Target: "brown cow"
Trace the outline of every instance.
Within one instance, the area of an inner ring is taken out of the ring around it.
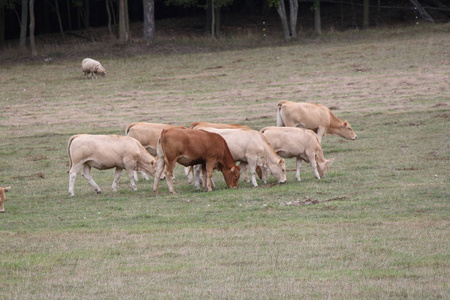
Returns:
[[[204,177],[204,182],[208,191],[212,191],[211,178],[214,169],[220,170],[223,174],[227,186],[231,188],[236,188],[238,183],[240,172],[240,167],[235,165],[227,144],[223,138],[217,134],[199,130],[171,128],[163,130],[157,147],[157,154],[158,158],[157,171],[154,178],[154,184],[153,191],[158,194],[158,185],[162,171],[166,168],[165,174],[169,190],[172,194],[176,194],[173,185],[172,178],[175,161],[185,166],[192,166],[198,164],[202,165]]]
[[[179,128],[186,129],[186,127],[181,126],[177,126],[169,124],[154,123],[140,122],[135,122],[130,124],[126,127],[125,134],[138,140],[147,150],[152,156],[156,156],[156,149],[159,138],[162,130],[172,128]],[[145,172],[141,172],[141,174],[146,180],[150,180],[149,179]],[[134,178],[137,182],[138,179],[137,172],[134,172]]]
[[[316,178],[320,179],[324,177],[329,166],[335,159],[325,159],[323,153],[320,143],[316,134],[311,130],[302,128],[284,127],[267,127],[260,130],[267,137],[275,152],[282,157],[287,158],[296,158],[296,179],[301,182],[300,173],[301,164],[302,160],[311,163]]]
[[[207,128],[226,129],[238,129],[251,130],[251,128],[247,126],[238,124],[215,123],[205,122],[194,122],[188,127],[191,129]],[[246,165],[245,163],[241,165],[242,169],[241,170],[241,174],[244,174],[244,181],[249,183],[249,179],[247,171],[247,163]],[[189,175],[194,173],[192,167],[190,167],[189,170],[185,170],[186,175],[188,175],[190,180],[189,179],[189,183],[192,183],[192,179]],[[196,178],[196,183],[198,186],[198,182]],[[214,187],[214,183],[213,181],[213,185]]]
[[[335,134],[350,140],[355,140],[357,136],[348,121],[342,121],[333,114],[330,109],[323,105],[310,103],[299,103],[283,100],[278,102],[277,117],[277,126],[282,127],[300,127],[313,130],[318,136],[320,142],[323,136],[327,134]]]
[[[220,134],[224,138],[227,143],[234,160],[239,161],[243,164],[248,164],[251,176],[251,181],[255,188],[258,186],[255,175],[257,166],[262,168],[260,169],[269,169],[273,176],[277,179],[279,183],[284,183],[286,180],[286,171],[284,159],[278,157],[272,148],[267,138],[259,132],[254,130],[230,129],[219,129],[208,127],[200,127],[197,129],[200,129]],[[262,176],[263,183],[267,183],[267,177]]]
[[[0,213],[3,213],[5,211],[4,207],[4,203],[6,198],[5,194],[10,188],[11,190],[11,187],[1,188],[0,186]]]
[[[77,173],[82,169],[83,175],[94,188],[97,193],[101,193],[101,189],[92,178],[90,172],[92,167],[101,170],[116,168],[115,173],[115,177],[112,186],[113,191],[116,191],[117,183],[123,169],[127,169],[129,177],[131,188],[136,191],[136,186],[133,179],[133,171],[144,171],[153,176],[155,172],[156,162],[155,158],[150,154],[146,150],[136,139],[127,136],[111,135],[95,135],[81,134],[70,137],[68,144],[68,152],[70,160],[69,179],[69,193],[74,197],[74,186]]]

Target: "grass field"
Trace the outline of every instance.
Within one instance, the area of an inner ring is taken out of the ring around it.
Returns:
[[[151,52],[147,55],[96,57],[107,70],[107,78],[84,80],[80,66],[83,56],[63,59],[57,56],[48,63],[43,60],[0,65],[0,186],[10,186],[5,214],[0,214],[0,299],[392,299],[450,299],[450,139],[448,134],[450,107],[450,24],[360,32],[331,33],[294,43],[229,50],[165,55]],[[323,180],[316,180],[309,164],[303,163],[301,183],[295,180],[295,161],[287,159],[288,183],[279,186],[272,176],[267,184],[254,189],[251,184],[241,181],[238,190],[227,189],[220,173],[215,173],[216,189],[211,193],[198,191],[188,184],[181,167],[176,168],[175,197],[169,193],[165,182],[161,182],[159,196],[152,195],[152,182],[138,181],[138,191],[131,191],[126,175],[122,177],[117,192],[110,191],[114,171],[93,171],[93,176],[104,192],[98,195],[80,174],[77,178],[74,197],[69,197],[67,140],[76,133],[123,134],[127,124],[136,121],[167,123],[186,126],[195,121],[238,123],[258,129],[276,124],[276,104],[281,99],[319,103],[332,107],[337,116],[350,122],[358,137],[355,142],[328,135],[322,141],[325,157],[336,159]],[[50,50],[45,54],[51,56],[61,50]]]

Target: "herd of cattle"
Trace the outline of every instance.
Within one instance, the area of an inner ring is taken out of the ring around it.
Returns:
[[[137,122],[128,125],[125,132],[126,136],[116,135],[95,135],[81,134],[70,137],[68,144],[68,152],[70,161],[69,178],[69,193],[74,197],[74,185],[77,174],[81,171],[83,175],[99,194],[101,190],[93,179],[90,172],[92,167],[101,170],[115,168],[115,177],[111,188],[115,191],[123,169],[127,170],[132,190],[136,189],[137,172],[141,172],[146,179],[148,174],[154,177],[153,192],[157,194],[159,181],[165,176],[170,192],[176,194],[173,185],[173,173],[176,162],[183,165],[191,183],[195,179],[195,187],[199,189],[201,185],[209,191],[215,186],[212,177],[213,170],[222,171],[227,187],[236,189],[241,173],[248,181],[247,168],[253,185],[257,187],[256,173],[265,184],[270,173],[280,183],[286,182],[286,170],[284,158],[296,158],[296,178],[300,181],[300,169],[302,160],[308,162],[312,165],[316,179],[324,177],[333,159],[325,159],[320,143],[323,136],[327,134],[335,134],[347,139],[355,140],[357,136],[347,121],[342,121],[333,114],[330,109],[320,104],[298,103],[287,101],[279,101],[277,111],[277,126],[263,128],[259,131],[237,124],[219,124],[204,122],[193,122],[188,128],[166,124]]]

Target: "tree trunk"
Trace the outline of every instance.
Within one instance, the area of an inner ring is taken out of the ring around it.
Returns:
[[[143,31],[144,29],[144,39],[146,42],[148,44],[153,42],[155,35],[155,22],[154,15],[155,11],[154,0],[143,0],[144,22]]]
[[[369,27],[369,0],[363,0],[363,29],[368,29]]]
[[[415,7],[418,10],[421,17],[423,19],[430,23],[435,23],[434,19],[428,14],[418,1],[419,0],[410,0],[410,1]]]
[[[61,15],[59,9],[58,0],[54,0],[55,2],[55,8],[60,29],[60,30],[63,40],[65,40],[65,36],[63,27],[61,19]]]
[[[22,0],[21,20],[21,26],[19,43],[19,47],[23,50],[27,49],[26,48],[27,29],[28,21],[28,1],[26,0]]]
[[[216,39],[215,28],[215,5],[214,0],[212,0],[211,3],[211,19],[212,17],[211,26],[211,37],[214,39]]]
[[[68,29],[71,30],[72,30],[71,12],[70,5],[70,0],[67,0],[67,8],[68,12],[67,10],[68,16]]]
[[[129,32],[128,28],[129,28],[128,16],[127,11],[128,13],[127,4],[127,0],[119,0],[119,41],[123,43],[128,43],[129,41]]]
[[[291,36],[292,38],[296,38],[297,36],[297,28],[298,8],[298,0],[289,0],[290,10],[290,26]]]
[[[285,0],[281,0],[278,6],[277,7],[277,11],[281,19],[283,29],[284,41],[288,41],[290,37],[290,35],[288,23],[285,6],[284,1]]]
[[[0,3],[0,49],[2,49],[4,48],[5,40],[5,26],[4,9],[4,5]]]
[[[35,28],[35,24],[34,5],[34,0],[30,0],[29,4],[30,24],[30,36],[31,56],[36,58],[37,54],[35,39],[34,32]]]
[[[314,24],[316,33],[320,35],[321,33],[322,35],[321,22],[320,3],[320,0],[315,0],[314,3]]]

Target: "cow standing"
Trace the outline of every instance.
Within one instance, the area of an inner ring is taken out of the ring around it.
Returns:
[[[226,142],[220,135],[199,130],[171,128],[162,131],[157,147],[157,154],[158,158],[157,169],[154,179],[154,184],[153,191],[158,194],[158,184],[162,173],[165,167],[166,178],[169,190],[172,194],[176,194],[173,185],[172,177],[175,164],[177,162],[185,166],[192,166],[198,164],[202,164],[203,173],[204,177],[203,181],[208,191],[212,191],[211,179],[214,168],[222,172],[227,186],[231,188],[236,188],[237,186],[240,174],[240,167],[235,165],[232,157]]]
[[[282,127],[300,127],[313,130],[317,134],[320,143],[323,136],[327,134],[335,134],[350,140],[355,140],[357,136],[348,121],[342,121],[332,113],[330,109],[323,105],[310,103],[299,103],[283,100],[278,102],[277,115],[277,126]]]
[[[312,130],[302,128],[284,127],[267,127],[260,130],[268,139],[275,152],[282,157],[287,158],[296,158],[296,179],[301,182],[300,171],[302,160],[310,163],[314,171],[315,177],[319,179],[323,178],[326,174],[328,167],[334,160],[334,158],[328,159],[324,159],[323,151],[317,136]]]
[[[284,159],[277,156],[266,137],[259,132],[254,130],[230,129],[219,129],[208,127],[199,127],[199,129],[220,134],[226,141],[234,160],[241,162],[241,166],[247,164],[251,175],[251,181],[254,187],[258,186],[256,179],[256,168],[259,167],[263,170],[268,169],[280,184],[286,182],[286,171]],[[265,184],[267,181],[267,177],[263,176],[262,179]],[[263,174],[267,174],[264,171]]]
[[[129,177],[131,188],[136,191],[136,186],[133,179],[133,171],[143,171],[154,176],[156,164],[155,158],[147,152],[145,148],[135,139],[127,136],[111,135],[95,135],[81,134],[70,137],[68,144],[68,152],[70,161],[69,178],[69,193],[74,197],[74,186],[77,174],[81,169],[83,175],[94,188],[97,193],[101,193],[100,187],[96,184],[91,175],[91,167],[101,170],[116,168],[115,173],[115,177],[112,186],[113,191],[116,191],[118,181],[121,175],[123,169],[127,169]]]

